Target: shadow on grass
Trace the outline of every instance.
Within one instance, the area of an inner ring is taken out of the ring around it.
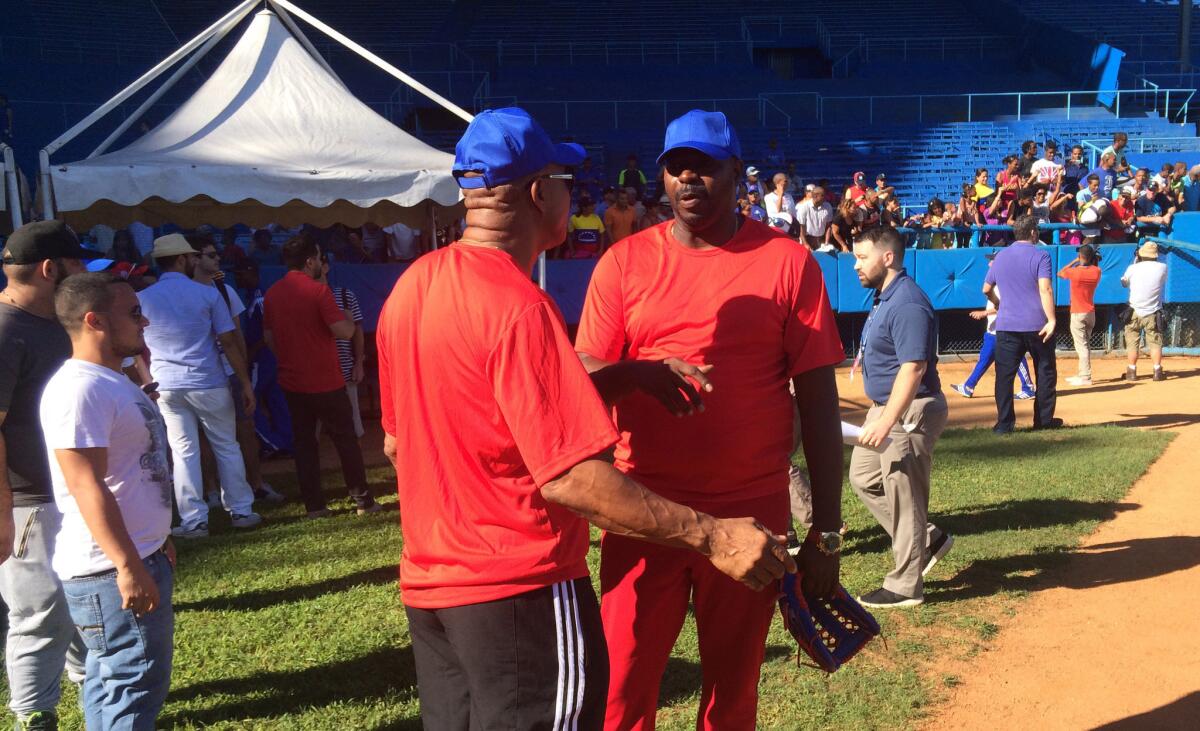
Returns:
[[[1110,422],[1111,424],[1123,427],[1165,429],[1174,429],[1200,423],[1200,413],[1161,413],[1144,415],[1126,414],[1118,414],[1121,420]]]
[[[1200,564],[1200,536],[1170,536],[1139,539],[1082,547],[1068,552],[1050,551],[1042,553],[978,560],[949,580],[926,582],[927,596],[931,601],[944,602],[989,596],[1001,591],[1036,591],[1059,587],[1082,589],[1140,580],[1188,569]]]
[[[1002,462],[1012,459],[1041,459],[1046,457],[1048,445],[1064,451],[1078,450],[1111,444],[1112,435],[1090,425],[1081,427],[1060,429],[1051,431],[1036,431],[1018,426],[1017,431],[1010,435],[1002,436],[990,434],[990,429],[972,429],[963,431],[985,436],[986,444],[983,448],[976,440],[945,440],[939,443],[934,453],[934,469],[936,473],[939,458],[951,455],[958,461],[977,464],[984,455],[989,461]],[[987,449],[985,454],[980,449]]]
[[[672,656],[668,661],[660,686],[658,704],[659,710],[687,700],[701,693],[703,678],[701,665],[697,662]],[[770,644],[765,647],[765,662],[794,657],[798,649],[776,644]]]
[[[398,582],[398,570],[395,563],[305,585],[249,592],[232,596],[218,596],[190,602],[179,602],[174,605],[175,611],[254,611],[278,605],[314,599],[328,594],[342,592],[364,585],[378,585]]]
[[[164,726],[186,722],[203,726],[221,721],[242,720],[287,716],[334,703],[353,701],[370,701],[401,696],[406,700],[416,695],[415,665],[411,646],[382,648],[353,659],[304,669],[268,672],[196,683],[171,690],[171,700],[175,702],[202,701],[209,696],[222,695],[235,697],[220,700],[208,708],[165,713],[160,719]],[[413,718],[379,728],[420,728],[420,719]]]
[[[1169,729],[1195,729],[1200,718],[1200,691],[1195,691],[1170,703],[1155,709],[1096,727],[1093,731],[1163,731]]]
[[[1081,521],[1108,521],[1119,513],[1142,507],[1136,503],[1094,502],[1070,499],[1029,499],[1025,500],[1010,500],[980,508],[946,513],[939,512],[931,514],[930,519],[943,529],[955,536],[976,535],[1005,530],[1024,530],[1074,524]],[[874,526],[868,529],[850,530],[846,536],[848,548],[858,554],[891,550],[891,540],[881,528]]]

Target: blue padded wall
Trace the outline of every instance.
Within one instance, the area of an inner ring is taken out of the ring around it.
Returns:
[[[597,260],[547,260],[546,265],[546,291],[555,301],[563,315],[566,322],[572,324],[579,322],[584,304],[588,284]]]
[[[988,269],[988,261],[982,254],[996,250],[988,246],[981,249],[931,250],[916,250],[916,280],[929,297],[935,309],[981,309],[986,304],[982,289]]]
[[[1165,301],[1169,303],[1184,302],[1200,302],[1200,251],[1190,249],[1174,248],[1169,251],[1163,261],[1168,265],[1168,275],[1166,291],[1164,295]]]
[[[838,275],[839,269],[839,255],[835,253],[818,253],[813,256],[820,265],[828,299],[836,311],[839,301],[839,279]]]
[[[874,292],[862,286],[854,270],[855,258],[851,253],[839,253],[838,258],[838,300],[831,300],[839,313],[867,312],[871,309]],[[919,281],[917,250],[907,249],[903,260],[908,273]]]

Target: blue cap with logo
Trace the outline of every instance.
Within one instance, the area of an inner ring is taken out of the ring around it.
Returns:
[[[742,155],[739,141],[735,131],[725,115],[720,112],[708,112],[700,110],[691,110],[671,122],[667,127],[663,152],[657,159],[658,164],[662,164],[664,157],[673,150],[681,148],[695,149],[715,159],[722,160],[732,157],[741,159]]]
[[[486,110],[475,116],[457,145],[452,172],[459,186],[465,189],[489,188],[510,183],[533,174],[551,164],[574,166],[580,164],[586,156],[583,146],[572,143],[554,143],[542,127],[524,109],[509,107],[492,110]],[[478,177],[464,177],[469,172],[478,173]]]

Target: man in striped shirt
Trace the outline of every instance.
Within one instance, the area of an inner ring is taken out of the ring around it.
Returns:
[[[357,388],[364,378],[364,344],[363,317],[357,296],[352,290],[344,287],[331,287],[336,305],[350,318],[354,325],[354,334],[350,340],[337,340],[337,347],[339,364],[351,405],[355,432],[360,439],[364,434]],[[326,253],[321,253],[322,273],[319,281],[329,287],[330,260]]]

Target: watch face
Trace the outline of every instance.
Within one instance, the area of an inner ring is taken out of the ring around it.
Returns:
[[[831,553],[839,551],[842,545],[843,540],[840,533],[832,532],[822,534],[820,542],[822,548],[827,552]]]

